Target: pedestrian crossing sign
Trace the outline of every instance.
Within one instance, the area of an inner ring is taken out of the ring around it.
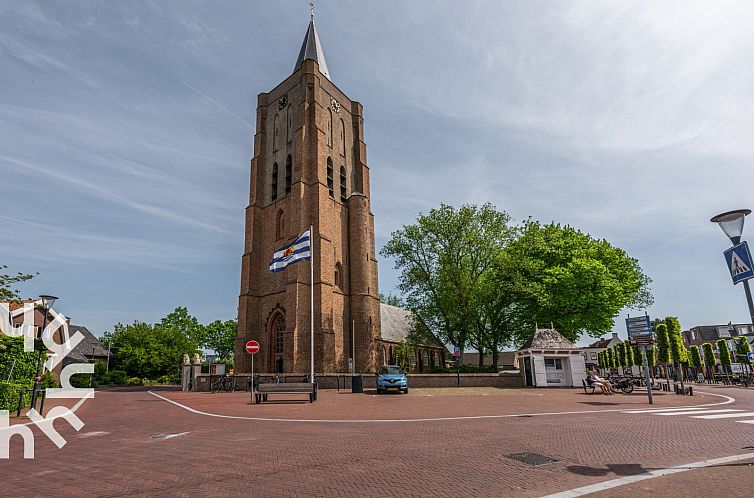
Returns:
[[[754,277],[754,266],[747,242],[743,242],[730,248],[724,252],[724,255],[734,284],[750,279]]]

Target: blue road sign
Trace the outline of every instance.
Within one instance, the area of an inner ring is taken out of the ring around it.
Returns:
[[[626,324],[628,336],[630,338],[647,335],[651,335],[652,331],[650,319],[648,315],[643,316],[626,318]]]
[[[754,352],[747,352],[747,356],[749,361],[752,362],[754,362]]]
[[[750,279],[754,277],[754,266],[752,263],[752,257],[747,242],[743,242],[730,248],[723,253],[734,284]]]

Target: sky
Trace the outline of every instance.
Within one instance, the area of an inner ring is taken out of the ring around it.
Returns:
[[[333,82],[352,99],[363,103],[377,249],[398,229],[439,204],[492,203],[518,221],[528,218],[568,224],[626,250],[651,278],[655,304],[647,310],[651,317],[678,316],[683,326],[749,321],[744,292],[732,284],[721,252],[731,244],[709,217],[727,210],[753,207],[754,153],[754,5],[750,2],[578,2],[318,1],[316,23]],[[0,231],[0,266],[40,275],[19,287],[23,297],[51,293],[61,297],[55,308],[100,336],[117,322],[156,321],[180,305],[205,322],[235,318],[257,94],[271,89],[291,74],[310,17],[307,1],[119,1],[18,2],[0,0]],[[380,291],[395,294],[399,274],[390,260],[379,258]],[[625,337],[624,315],[644,310],[624,310],[614,329]]]

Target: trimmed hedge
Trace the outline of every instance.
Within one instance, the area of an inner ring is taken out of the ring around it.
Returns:
[[[31,385],[23,383],[19,383],[3,381],[0,381],[0,410],[7,410],[12,411],[17,408],[20,392],[23,389],[31,388]],[[31,398],[31,392],[25,394],[24,399],[24,405],[30,404]]]

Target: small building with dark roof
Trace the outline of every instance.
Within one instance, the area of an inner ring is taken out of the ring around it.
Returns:
[[[585,362],[582,351],[553,328],[545,329],[537,328],[517,352],[519,366],[525,385],[532,387],[571,387],[579,385],[586,374]]]
[[[68,325],[69,337],[73,337],[78,332],[84,337],[66,356],[63,361],[63,366],[74,363],[87,363],[91,361],[100,361],[107,362],[110,353],[90,331],[85,326],[77,325]]]

